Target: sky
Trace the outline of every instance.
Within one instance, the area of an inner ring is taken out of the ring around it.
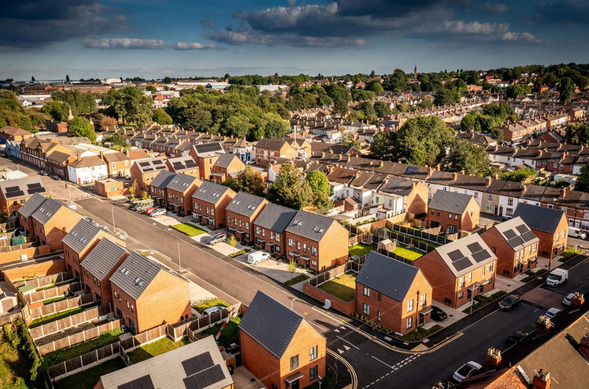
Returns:
[[[87,78],[132,77],[152,78],[257,74],[315,74],[333,75],[375,71],[379,74],[390,74],[396,67],[412,73],[414,65],[422,72],[462,69],[483,70],[529,64],[589,63],[589,0],[504,0],[500,1],[452,0],[279,0],[10,0],[0,2],[0,79],[64,79],[67,73],[71,79]]]

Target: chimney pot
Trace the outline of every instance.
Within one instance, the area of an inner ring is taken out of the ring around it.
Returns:
[[[542,369],[534,376],[533,380],[533,384],[532,388],[535,389],[549,389],[551,385],[551,380],[550,373],[546,372]]]

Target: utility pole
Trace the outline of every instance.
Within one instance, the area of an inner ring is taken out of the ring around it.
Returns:
[[[181,261],[180,248],[180,243],[178,243],[178,255],[179,269],[179,273],[182,273]]]
[[[415,334],[414,338],[415,342],[417,340],[417,336],[419,324],[419,298],[420,294],[419,290],[415,293],[417,294],[416,307],[416,313],[415,330]]]

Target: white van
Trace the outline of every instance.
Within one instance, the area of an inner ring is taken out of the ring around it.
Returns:
[[[250,264],[256,264],[270,258],[270,254],[266,252],[262,251],[259,251],[248,254],[248,257],[247,262]]]
[[[568,236],[581,239],[585,239],[587,235],[584,231],[580,230],[579,228],[569,227],[568,234]]]

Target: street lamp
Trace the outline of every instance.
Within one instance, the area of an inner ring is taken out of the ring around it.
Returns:
[[[417,335],[419,323],[419,300],[420,292],[419,290],[415,293],[417,294],[416,307],[416,315],[415,330],[415,334],[414,339],[416,342],[417,338]]]

